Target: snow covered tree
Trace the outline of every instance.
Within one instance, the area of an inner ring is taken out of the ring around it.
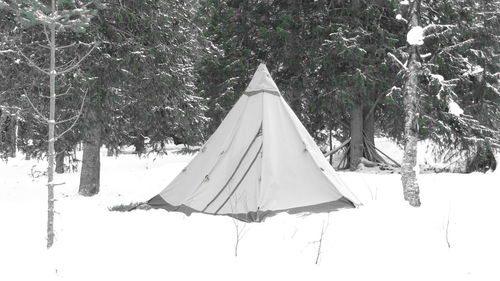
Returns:
[[[88,36],[102,42],[92,55],[90,60],[82,65],[76,76],[89,85],[89,100],[84,109],[84,121],[77,127],[84,137],[83,162],[80,180],[79,194],[86,196],[91,196],[99,192],[100,148],[103,144],[111,148],[123,145],[136,144],[140,149],[147,138],[152,149],[161,151],[169,137],[187,144],[199,143],[203,136],[201,130],[205,121],[203,100],[197,96],[197,90],[194,84],[195,77],[193,68],[198,59],[209,45],[202,35],[195,21],[195,17],[198,6],[197,1],[151,1],[101,1],[106,8],[100,10],[92,22]]]
[[[285,98],[307,128],[319,142],[326,142],[329,134],[324,132],[333,131],[336,138],[343,140],[349,136],[352,110],[363,115],[352,119],[366,122],[354,122],[356,135],[361,136],[363,128],[373,143],[375,107],[383,98],[377,98],[390,89],[394,72],[386,62],[385,53],[400,44],[398,36],[403,29],[395,18],[393,2],[379,1],[375,3],[363,1],[233,1],[211,0],[205,2],[206,34],[220,51],[218,55],[207,57],[199,70],[202,92],[209,100],[208,116],[212,118],[210,130],[214,130],[243,90],[256,65],[261,61],[266,62]]]
[[[42,1],[34,0],[11,0],[9,1],[0,1],[0,7],[6,9],[16,16],[16,21],[24,28],[29,28],[35,26],[42,26],[46,41],[46,45],[41,47],[45,48],[50,52],[42,58],[48,58],[49,61],[48,66],[41,65],[35,60],[33,55],[27,55],[22,51],[18,49],[17,53],[22,56],[28,65],[33,68],[49,77],[49,117],[45,116],[29,99],[28,94],[24,95],[28,100],[36,113],[48,126],[48,149],[47,153],[48,163],[47,177],[48,197],[47,238],[47,248],[52,247],[54,240],[54,230],[53,226],[54,220],[54,167],[55,151],[54,147],[55,141],[72,128],[79,116],[74,116],[67,120],[56,120],[56,76],[69,72],[78,67],[80,63],[89,53],[78,60],[71,61],[64,65],[56,66],[56,53],[59,49],[69,47],[67,46],[59,46],[56,40],[56,33],[67,30],[74,32],[83,32],[88,25],[93,15],[93,10],[89,9],[87,4],[83,5],[72,0],[52,0],[47,4]],[[57,124],[65,123],[70,121],[74,121],[65,131],[56,133],[55,128]]]
[[[499,45],[496,35],[499,26],[498,3],[489,1],[422,1],[421,25],[424,44],[420,46],[420,96],[418,126],[420,139],[430,139],[438,145],[437,154],[448,153],[452,150],[456,154],[463,154],[470,159],[471,166],[481,170],[488,169],[494,165],[492,149],[498,146],[500,140],[498,126],[499,90],[497,56]],[[392,100],[385,109],[386,113],[383,117],[384,130],[396,138],[401,139],[403,125],[395,117],[403,113],[403,108],[398,106],[402,101],[402,91],[396,83],[392,95],[387,98]],[[404,62],[408,59],[408,53],[401,47],[393,58],[398,57]],[[480,166],[472,164],[482,157],[476,157],[477,154],[489,155]],[[395,65],[405,65],[396,58]],[[403,25],[406,18],[399,16]],[[403,5],[402,12],[405,12],[407,5]]]
[[[499,105],[498,100],[498,65],[494,62],[498,46],[495,33],[499,26],[498,11],[498,4],[487,1],[423,1],[401,1],[401,10],[405,17],[398,15],[398,19],[412,26],[407,36],[409,46],[407,50],[400,48],[397,56],[389,54],[396,64],[400,66],[406,78],[404,90],[396,90],[391,98],[403,101],[406,117],[403,131],[393,130],[397,134],[404,132],[405,151],[410,143],[416,148],[416,140],[430,138],[445,151],[454,150],[458,152],[472,150],[473,159],[487,158],[485,166],[490,169],[495,163],[491,148],[498,147],[500,140],[497,119]],[[405,188],[405,198],[413,205],[419,205],[412,197],[418,190],[414,173],[416,150],[411,149],[405,153],[402,181]],[[414,20],[412,12],[417,12],[418,21]],[[413,80],[417,82],[413,88],[409,81]],[[397,57],[402,58],[403,64]],[[480,153],[483,157],[476,157]],[[416,10],[415,5],[421,8]],[[418,99],[409,99],[416,96]],[[410,94],[409,89],[414,89]],[[485,151],[489,151],[486,157]],[[482,109],[480,114],[478,108]]]
[[[401,178],[403,186],[404,198],[411,205],[415,207],[420,206],[419,187],[417,180],[417,173],[416,169],[417,163],[418,124],[419,106],[419,74],[421,70],[420,63],[419,46],[423,44],[423,30],[420,24],[420,13],[421,5],[420,0],[411,0],[408,13],[409,29],[407,36],[408,48],[408,59],[406,71],[406,79],[404,87],[404,94],[403,105],[405,110],[404,133],[404,154],[401,169]]]

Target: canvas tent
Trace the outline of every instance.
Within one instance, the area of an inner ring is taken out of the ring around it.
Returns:
[[[267,217],[281,211],[292,213],[305,212],[321,212],[358,206],[359,202],[325,159],[312,138],[283,98],[265,65],[261,63],[246,90],[211,137],[202,147],[197,155],[165,189],[146,203],[152,207],[187,213],[198,212],[220,215],[229,215],[248,222],[261,221]]]

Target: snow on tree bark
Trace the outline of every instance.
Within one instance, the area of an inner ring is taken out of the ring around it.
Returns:
[[[417,173],[415,169],[417,164],[418,123],[418,100],[419,102],[418,92],[419,82],[418,77],[420,69],[420,62],[419,62],[417,45],[409,45],[409,57],[407,75],[405,84],[404,97],[403,102],[405,110],[404,137],[405,144],[403,160],[401,170],[401,178],[403,186],[404,198],[412,206],[417,207],[421,205],[419,194],[419,187],[417,179]],[[420,25],[419,24],[420,0],[415,0],[411,2],[410,15],[410,28]]]

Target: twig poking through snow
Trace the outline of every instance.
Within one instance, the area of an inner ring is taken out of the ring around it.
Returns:
[[[319,243],[318,246],[316,259],[315,264],[318,264],[320,259],[321,253],[322,244],[324,233],[327,229],[329,225],[329,214],[330,216],[329,212],[327,215],[326,224],[325,226],[325,221],[323,220],[322,228],[319,240],[317,242]]]
[[[449,228],[450,218],[451,208],[451,204],[450,202],[449,207],[447,219],[445,231],[445,236],[448,248],[451,248],[451,245],[449,239]]]
[[[238,255],[238,250],[239,242],[242,240],[246,233],[245,229],[247,225],[246,223],[238,221],[237,219],[233,219],[233,222],[235,226],[236,234],[235,246],[234,251],[235,257],[239,256]],[[243,223],[243,227],[240,228],[240,223]]]

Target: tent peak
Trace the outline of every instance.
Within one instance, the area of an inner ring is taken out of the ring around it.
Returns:
[[[245,91],[245,94],[250,95],[256,94],[261,92],[265,92],[278,95],[280,94],[277,86],[271,76],[265,64],[261,63],[258,67],[251,81]]]

